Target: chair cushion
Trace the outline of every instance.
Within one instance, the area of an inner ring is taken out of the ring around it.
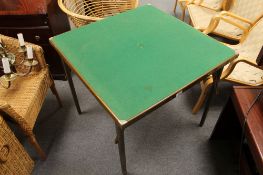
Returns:
[[[235,67],[235,68],[229,76],[225,78],[227,80],[242,83],[240,84],[244,84],[254,86],[262,85],[263,83],[263,70],[260,69],[243,62],[239,62]],[[238,58],[246,59],[255,64],[256,64],[256,59],[258,52],[254,51],[256,47],[243,47],[242,43],[238,45],[228,45],[228,47],[230,47],[236,51],[241,56]],[[224,69],[225,70],[228,66],[225,66]]]
[[[260,19],[253,27],[250,31],[245,40],[241,43],[237,45],[229,45],[227,46],[233,49],[238,53],[240,54],[239,59],[245,59],[251,62],[256,65],[256,60],[261,49],[263,45],[263,37],[262,33],[263,23],[263,19]],[[260,69],[245,63],[238,63],[233,71],[226,79],[227,80],[238,82],[245,84],[254,86],[261,85],[263,84],[263,70]]]
[[[243,84],[254,86],[262,85],[263,83],[263,70],[260,69],[253,66],[249,65],[246,63],[239,62],[235,67],[235,68],[229,76],[224,79],[231,81],[232,81]],[[225,66],[225,70],[227,67],[228,66]]]
[[[202,31],[206,29],[208,27],[211,20],[214,16],[219,14],[221,12],[216,11],[203,7],[196,5],[195,5],[192,4],[187,6],[188,10],[193,26],[198,29]],[[223,21],[220,21],[219,25],[217,27],[213,33],[217,34],[218,35],[239,40],[241,36],[243,33],[243,31],[236,27],[230,24]],[[247,26],[246,24],[242,24],[242,25]]]
[[[8,90],[0,86],[0,95],[1,101],[3,101],[10,105],[26,122],[29,126],[29,127],[33,129],[36,119],[41,108],[43,102],[45,98],[47,90],[50,86],[51,84],[51,80],[47,68],[43,68],[40,72],[33,74],[35,75],[30,75],[23,77],[19,77],[13,81],[11,82],[11,86]]]

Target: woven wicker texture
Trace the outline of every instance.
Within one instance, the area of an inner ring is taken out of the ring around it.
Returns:
[[[20,77],[11,82],[11,86],[8,90],[2,87],[0,87],[0,95],[1,99],[0,101],[3,101],[10,105],[19,115],[19,116],[23,116],[23,118],[26,122],[28,126],[28,127],[32,129],[35,123],[36,119],[37,116],[40,110],[45,97],[45,95],[47,91],[51,84],[50,77],[49,79],[48,69],[44,68],[46,69],[43,69],[35,75],[31,75],[24,77]]]
[[[138,6],[138,0],[58,0],[58,3],[60,7],[70,18],[77,28],[78,27],[91,23],[104,18],[110,16],[135,8]]]
[[[263,1],[261,0],[254,0],[250,1],[244,0],[237,0],[233,2],[228,11],[235,14],[239,16],[247,19],[253,23],[256,23],[260,18],[263,14]],[[212,18],[216,15],[220,14],[221,11],[216,11],[196,5],[192,4],[187,6],[194,28],[195,27],[201,30],[205,30],[208,26]],[[219,24],[213,33],[232,39],[240,39],[243,33],[243,31],[237,27],[236,27],[221,20]],[[229,17],[231,20],[241,25],[245,28],[249,28],[248,24],[235,19]]]
[[[31,174],[32,171],[34,166],[34,162],[33,161],[26,152],[22,146],[8,126],[6,124],[2,117],[0,115],[0,175],[27,175]]]
[[[244,42],[238,45],[229,46],[236,50],[240,55],[239,59],[244,59],[244,58],[252,62],[256,65],[256,60],[259,53],[263,45],[263,34],[262,36],[263,28],[263,18],[257,22],[255,26],[251,29],[247,37],[244,41]],[[234,70],[231,73],[226,79],[228,80],[237,82],[249,85],[257,86],[263,84],[263,70],[242,62],[236,65]]]
[[[42,159],[45,159],[45,155],[38,144],[33,133],[33,128],[39,112],[44,101],[48,88],[51,87],[52,92],[58,97],[54,84],[53,80],[49,73],[48,67],[45,62],[42,47],[28,43],[25,45],[32,45],[34,50],[35,57],[39,62],[38,66],[32,70],[32,71],[29,75],[21,77],[20,76],[11,82],[11,86],[8,90],[0,86],[0,110],[6,113],[13,120],[17,123],[24,133],[24,134],[28,136],[31,143],[36,149],[40,155]],[[18,63],[24,56],[20,54],[22,53],[18,53],[18,43],[17,39],[12,38],[0,35],[0,37],[5,44],[8,51],[13,52],[16,56]],[[17,66],[16,68],[18,72],[27,72],[28,68],[24,66]]]

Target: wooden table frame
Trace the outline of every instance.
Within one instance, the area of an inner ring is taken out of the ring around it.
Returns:
[[[79,29],[67,34],[51,39],[51,43],[58,52],[63,60],[70,87],[78,113],[82,112],[77,97],[71,75],[71,70],[73,71],[111,116],[115,123],[116,127],[116,135],[115,143],[118,144],[121,166],[123,174],[127,174],[125,149],[124,132],[126,128],[144,117],[151,112],[175,98],[177,94],[188,89],[208,76],[213,76],[214,80],[205,103],[205,107],[200,126],[202,126],[206,118],[213,95],[221,75],[224,66],[237,57],[234,51],[208,37],[176,19],[151,6],[145,6],[112,17]],[[177,42],[177,52],[180,54],[174,55],[174,47],[166,47],[174,43],[175,39],[169,36],[181,33],[190,32],[183,37],[179,36]],[[182,41],[188,42],[194,53],[188,54],[187,49],[182,45]],[[118,55],[120,49],[126,49],[131,48],[135,50],[128,50],[129,55]],[[202,66],[193,74],[187,70],[197,66]],[[138,86],[125,86],[121,89],[121,83],[129,84],[131,81]],[[94,39],[99,41],[94,44],[85,42],[96,35]],[[149,92],[144,89],[148,85],[157,89],[157,90]],[[102,45],[103,52],[96,51],[102,42],[108,46]],[[178,64],[187,67],[187,69],[174,69]],[[107,79],[115,78],[119,81],[110,81],[104,82],[105,75]],[[142,32],[141,28],[151,25],[150,29]],[[152,76],[156,71],[157,66],[160,73],[155,76],[162,75],[158,77]],[[128,62],[117,64],[120,59],[129,61]],[[119,67],[120,74],[115,73],[116,65]],[[160,31],[159,35],[155,35],[157,26]],[[107,50],[109,47],[112,55],[109,57]],[[106,71],[113,72],[112,76],[108,76]],[[210,53],[204,46],[210,45]],[[131,71],[138,71],[140,76],[136,75]],[[136,95],[135,100],[126,101]],[[163,49],[162,54],[154,52]],[[130,40],[135,37],[140,38],[141,35],[142,39]],[[168,78],[164,81],[161,81],[163,76]],[[97,34],[98,29],[101,29],[99,37]],[[167,87],[159,86],[162,82]],[[133,90],[130,95],[125,92]],[[113,93],[122,89],[121,93]],[[105,92],[112,96],[105,96]],[[105,31],[108,26],[111,30]],[[133,70],[137,65],[139,69]],[[143,15],[143,19],[137,18]],[[144,80],[150,81],[144,84]],[[79,49],[78,44],[83,46]],[[115,42],[118,35],[118,42]],[[122,25],[121,32],[119,26]],[[71,39],[76,36],[76,40]],[[160,79],[156,83],[156,78]],[[115,35],[111,32],[117,32]],[[149,101],[143,101],[143,98]],[[138,101],[142,103],[133,103]],[[203,44],[199,45],[202,40]],[[170,72],[166,70],[174,70]],[[123,74],[127,72],[131,74]]]
[[[198,79],[196,81],[192,82],[188,85],[182,89],[176,92],[171,96],[167,98],[161,102],[155,105],[142,113],[138,116],[134,118],[130,121],[123,125],[120,125],[119,122],[115,121],[116,133],[115,144],[118,144],[119,153],[121,165],[122,173],[125,175],[127,174],[126,159],[125,148],[124,131],[126,128],[142,118],[151,112],[157,109],[161,106],[165,104],[176,97],[176,96],[180,91],[184,91],[190,88],[198,82],[209,75],[213,76],[215,81],[213,83],[208,94],[204,107],[204,110],[199,126],[202,127],[207,116],[208,110],[209,112],[210,103],[217,88],[224,65],[229,64],[227,63],[231,61],[237,57],[237,55],[235,55],[235,56],[231,58],[226,62],[223,63],[213,70],[214,71],[209,72]],[[63,55],[64,54],[59,53],[61,54],[61,58],[63,58],[64,65],[70,88],[74,101],[76,107],[79,114],[81,114],[81,110],[77,96],[72,78],[71,71],[72,70],[96,98],[102,105],[110,114],[113,119],[116,120],[116,119],[109,110],[93,91],[92,91],[90,87],[82,77],[78,73],[66,59]]]

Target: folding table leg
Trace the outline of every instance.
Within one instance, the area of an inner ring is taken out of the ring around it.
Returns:
[[[116,125],[116,132],[117,136],[115,142],[116,144],[116,140],[118,145],[119,151],[120,160],[121,164],[121,167],[123,175],[127,175],[126,162],[125,148],[124,137],[124,128],[119,127],[116,123],[115,127]]]
[[[217,89],[218,83],[220,80],[221,75],[223,70],[223,68],[220,68],[220,69],[216,71],[213,75],[213,83],[208,93],[208,95],[205,103],[204,110],[201,120],[199,124],[200,127],[202,127],[206,119],[208,111],[210,106],[210,102],[211,102],[213,96]]]
[[[64,67],[68,81],[70,88],[74,101],[76,107],[79,114],[81,114],[81,111],[79,103],[75,89],[72,78],[71,74],[71,70],[70,69],[66,64],[66,63],[63,62]]]

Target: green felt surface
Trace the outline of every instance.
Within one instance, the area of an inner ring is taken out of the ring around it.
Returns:
[[[65,57],[94,91],[111,110],[118,119],[127,121],[187,85],[230,58],[236,53],[234,51],[197,31],[191,27],[172,16],[168,15],[152,6],[147,5],[103,20],[57,36],[51,39],[52,43]]]

